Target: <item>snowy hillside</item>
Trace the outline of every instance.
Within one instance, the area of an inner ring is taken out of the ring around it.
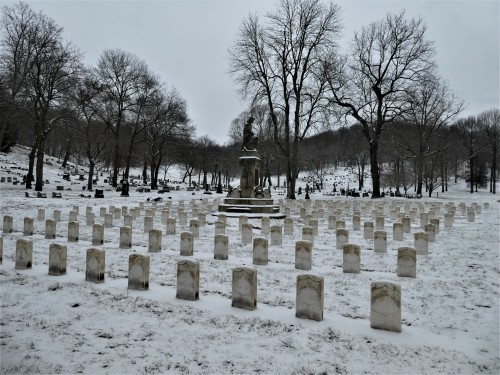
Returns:
[[[199,238],[195,239],[193,257],[180,256],[180,232],[190,229],[178,223],[179,202],[183,201],[190,219],[193,208],[217,210],[215,199],[223,199],[223,195],[204,195],[202,191],[191,193],[184,189],[163,194],[138,192],[131,188],[129,197],[123,197],[100,180],[98,187],[106,190],[103,199],[82,198],[84,181],[62,179],[62,171],[54,160],[46,169],[43,177],[51,182],[43,188],[49,198],[24,198],[26,189],[11,182],[0,183],[1,216],[13,216],[13,233],[3,233],[3,261],[0,267],[1,308],[0,326],[0,370],[1,374],[20,373],[133,373],[264,373],[268,374],[365,373],[477,373],[498,374],[500,370],[499,319],[500,275],[499,252],[499,198],[485,192],[469,195],[463,182],[433,199],[386,198],[379,200],[311,194],[310,214],[315,206],[325,210],[324,218],[319,219],[319,235],[314,237],[311,271],[295,270],[295,241],[300,240],[304,219],[299,216],[304,194],[295,203],[281,202],[283,208],[289,204],[294,222],[294,236],[283,236],[283,246],[269,246],[269,263],[265,266],[252,265],[252,244],[242,244],[238,218],[227,218],[226,233],[229,237],[229,259],[214,260],[214,229],[217,216],[208,214],[206,226],[200,228]],[[429,255],[417,255],[417,278],[396,276],[396,256],[398,247],[414,247],[414,233],[422,231],[418,218],[412,221],[410,233],[401,241],[393,241],[391,207],[400,206],[403,213],[407,207],[427,212],[439,206],[440,231],[429,245]],[[133,223],[132,248],[119,249],[121,214],[104,233],[105,267],[105,282],[99,285],[85,280],[86,250],[92,247],[92,226],[86,226],[86,206],[95,214],[95,223],[103,223],[99,208],[136,208],[142,203],[146,206]],[[370,329],[370,282],[385,280],[401,284],[402,333]],[[323,321],[295,318],[297,275],[310,274],[325,277]],[[328,218],[332,203],[340,211],[349,233],[349,242],[361,246],[361,270],[359,274],[343,273],[342,250],[335,247],[335,229],[329,229]],[[242,266],[257,269],[257,308],[252,311],[231,307],[233,269]],[[361,209],[361,222],[372,221],[372,210],[379,205],[383,208],[388,241],[387,253],[374,253],[374,240],[363,238],[363,230],[353,231],[352,216],[354,208]],[[200,265],[200,297],[196,302],[176,299],[176,264],[181,259],[197,260]],[[134,253],[148,255],[150,259],[149,291],[127,290],[128,256]],[[27,164],[26,150],[17,148],[14,154],[0,154],[0,177],[21,177]],[[145,209],[153,208],[152,198],[163,198],[157,205],[153,226],[163,231],[161,253],[148,253],[148,235],[144,233]],[[65,244],[68,250],[67,275],[48,276],[49,246],[53,243]],[[15,270],[16,241],[22,238],[33,240],[33,267],[27,270]],[[45,209],[45,218],[52,218],[55,209],[62,211],[55,240],[45,239],[45,220],[37,220],[38,209]],[[68,220],[73,207],[78,207],[79,241],[68,242]],[[160,209],[170,204],[170,217],[177,218],[176,235],[166,235]],[[331,191],[333,182],[355,184],[354,177],[342,170],[326,178],[324,190]],[[444,228],[444,204],[451,203],[458,208],[452,228]],[[475,202],[481,209],[471,223],[458,207],[462,201],[468,208]],[[23,236],[24,217],[34,218],[34,235]],[[261,236],[261,219],[249,219],[253,226],[253,237]],[[62,199],[50,198],[57,185],[63,185]],[[279,191],[273,191],[275,203],[283,199]],[[270,225],[283,225],[283,221],[272,219]],[[301,178],[299,187],[307,182]]]

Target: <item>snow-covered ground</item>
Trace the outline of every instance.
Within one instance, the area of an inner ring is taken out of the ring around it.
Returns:
[[[164,197],[158,208],[172,201],[171,216],[176,216],[178,201],[184,200],[189,214],[189,201],[194,198],[199,206],[205,197],[210,203],[216,196],[182,190],[164,194],[136,192],[132,187],[128,199],[113,191],[104,191],[105,199],[81,198],[83,184],[72,184],[62,180],[57,164],[45,171],[47,199],[25,197],[25,188],[0,182],[1,215],[13,215],[15,232],[3,235],[3,262],[0,266],[1,309],[0,326],[0,373],[132,373],[293,373],[298,374],[333,373],[500,373],[499,338],[499,198],[485,192],[468,194],[463,183],[453,186],[438,198],[415,200],[392,198],[374,201],[367,198],[344,198],[313,193],[312,201],[363,202],[386,204],[385,223],[389,241],[387,254],[374,253],[372,240],[363,240],[363,231],[352,231],[352,210],[342,212],[349,231],[349,242],[361,245],[361,274],[343,274],[341,250],[335,248],[335,231],[328,229],[327,215],[319,221],[319,235],[314,240],[312,271],[294,269],[294,242],[299,239],[304,223],[296,211],[291,210],[295,223],[294,237],[284,235],[282,247],[270,246],[268,266],[253,266],[252,244],[241,244],[237,218],[229,218],[226,230],[230,243],[228,261],[213,260],[215,216],[207,215],[207,226],[200,229],[200,238],[195,240],[194,256],[180,257],[180,232],[189,228],[177,226],[177,235],[164,237],[161,253],[147,253],[148,237],[143,232],[144,209],[134,224],[131,250],[119,249],[119,228],[123,220],[114,220],[115,227],[105,230],[106,278],[102,285],[85,281],[85,251],[91,247],[92,227],[85,225],[85,210],[89,205],[96,215],[96,224],[104,221],[99,215],[99,207],[136,207],[149,198]],[[413,246],[413,233],[420,230],[418,220],[412,222],[412,234],[405,234],[403,242],[392,242],[392,221],[387,207],[394,202],[413,205],[452,202],[457,206],[464,201],[469,208],[474,201],[484,208],[472,224],[458,211],[452,228],[443,228],[443,208],[440,212],[441,227],[435,243],[429,243],[429,255],[417,255],[417,278],[401,278],[396,275],[396,253],[398,247]],[[401,284],[402,293],[402,333],[370,329],[370,283],[377,280],[387,280]],[[295,318],[296,276],[305,273],[323,276],[325,281],[324,318],[321,322]],[[258,289],[256,310],[250,311],[231,307],[231,270],[239,265],[257,269]],[[176,262],[187,258],[200,261],[200,299],[195,302],[176,299]],[[128,256],[134,252],[149,255],[151,263],[149,291],[127,290]],[[14,270],[16,239],[23,238],[23,217],[35,218],[33,241],[33,269]],[[48,276],[48,246],[53,242],[68,245],[67,275]],[[0,176],[14,176],[6,171],[26,173],[10,167],[27,167],[26,150],[17,148],[13,154],[0,154]],[[53,210],[62,210],[62,220],[57,224],[57,240],[45,240],[45,221],[36,221],[38,208],[45,208],[46,218],[52,218]],[[68,218],[73,206],[79,206],[80,238],[77,243],[67,243]],[[50,198],[57,184],[73,189],[62,191],[63,199]],[[254,237],[260,235],[260,219],[251,219]],[[155,228],[165,229],[158,209],[155,218]],[[370,209],[362,215],[362,221],[372,221]],[[276,190],[273,197],[278,201],[281,197]],[[279,219],[270,224],[283,224]]]

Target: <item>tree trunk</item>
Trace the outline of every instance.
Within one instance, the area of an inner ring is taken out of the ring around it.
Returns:
[[[372,179],[372,198],[380,198],[380,174],[378,162],[378,141],[373,139],[370,143],[370,167]]]
[[[32,188],[32,183],[34,179],[34,169],[36,154],[37,150],[36,143],[32,146],[30,153],[29,154],[29,159],[28,172],[26,182],[26,186],[27,190]]]
[[[88,178],[87,189],[88,191],[92,191],[93,189],[93,178],[95,166],[95,162],[90,158],[89,159],[89,171]]]
[[[64,168],[66,168],[71,152],[72,139],[71,135],[68,139],[66,144],[64,156],[62,166]]]
[[[417,157],[417,161],[416,159],[417,165],[416,164],[417,172],[417,177],[416,175],[417,181],[417,187],[416,194],[421,196],[422,192],[423,180],[423,160],[424,158],[421,150],[420,153]]]
[[[470,164],[470,193],[473,193],[474,191],[474,158],[472,157],[471,156],[469,160]]]
[[[44,155],[44,151],[45,141],[41,141],[37,151],[36,169],[35,190],[36,191],[42,191],[43,189],[43,169]]]
[[[148,162],[144,161],[142,177],[143,177],[143,183],[146,184],[147,182],[147,163]]]
[[[118,183],[118,173],[120,161],[120,156],[119,137],[118,133],[115,134],[114,145],[113,166],[112,184],[113,188],[118,186],[117,181]]]

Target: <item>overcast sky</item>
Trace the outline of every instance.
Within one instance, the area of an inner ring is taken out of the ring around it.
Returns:
[[[42,11],[64,28],[64,35],[84,52],[87,63],[95,65],[103,50],[119,48],[137,55],[168,84],[176,87],[188,103],[188,113],[197,129],[197,136],[207,135],[221,144],[226,142],[229,125],[242,111],[247,110],[247,103],[240,100],[231,77],[228,73],[229,66],[228,51],[235,39],[243,19],[250,13],[264,14],[274,8],[275,0],[167,0],[143,1],[101,0],[97,1],[81,0],[47,1],[33,0],[28,2],[33,9]],[[342,7],[344,24],[342,45],[347,46],[352,39],[355,30],[381,19],[388,13],[397,13],[404,9],[409,17],[423,17],[428,27],[427,38],[435,42],[440,72],[460,98],[466,101],[467,108],[463,115],[477,114],[484,110],[499,106],[500,1],[472,0],[468,1],[378,0],[342,0],[336,2]],[[2,0],[2,4],[15,4],[10,1]]]

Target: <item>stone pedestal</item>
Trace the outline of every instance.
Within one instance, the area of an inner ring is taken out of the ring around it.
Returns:
[[[255,198],[255,193],[254,188],[258,185],[259,177],[259,173],[261,165],[261,161],[256,150],[243,150],[240,159],[239,157],[240,175],[240,198]]]

